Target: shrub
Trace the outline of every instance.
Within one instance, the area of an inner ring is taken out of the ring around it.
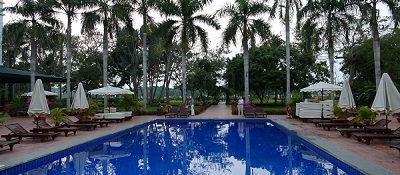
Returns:
[[[361,106],[357,111],[357,115],[355,119],[356,119],[357,123],[365,125],[370,125],[375,121],[376,117],[374,112],[369,108],[365,106]]]

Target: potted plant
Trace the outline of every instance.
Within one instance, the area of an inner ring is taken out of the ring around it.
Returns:
[[[80,111],[78,112],[80,116],[77,117],[81,120],[90,119],[90,117],[95,115],[97,113],[95,112],[98,107],[98,106],[90,97],[88,100],[89,108],[85,109],[86,110]]]
[[[51,123],[52,123],[57,126],[62,122],[66,122],[67,121],[67,117],[68,117],[63,111],[66,109],[64,108],[55,108],[51,110],[50,111],[50,115],[48,117]]]
[[[352,114],[350,113],[346,110],[343,111],[342,109],[337,106],[339,105],[334,105],[333,108],[333,112],[334,116],[338,117],[336,118],[345,119],[347,118]]]
[[[357,111],[357,115],[355,119],[356,119],[357,123],[364,125],[370,125],[374,123],[376,119],[376,116],[374,112],[369,108],[365,106],[361,106]]]

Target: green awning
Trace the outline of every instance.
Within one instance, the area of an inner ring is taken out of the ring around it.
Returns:
[[[0,83],[30,83],[30,72],[28,71],[24,71],[16,69],[4,67],[5,66],[0,66]],[[51,76],[52,75],[39,74],[35,74],[35,79],[41,79],[43,83],[44,82],[66,82],[67,80],[66,78]]]

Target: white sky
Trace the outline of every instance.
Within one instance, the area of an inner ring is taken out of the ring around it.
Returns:
[[[209,36],[210,48],[215,48],[221,45],[221,34],[227,23],[227,19],[219,19],[218,21],[221,26],[221,30],[216,30],[208,26],[204,26]],[[268,21],[271,26],[271,29],[274,34],[279,35],[284,39],[285,35],[285,29],[283,24],[278,20],[274,19],[272,20],[268,18],[268,14],[263,18]],[[232,4],[232,0],[214,0],[214,2],[205,8],[204,13],[212,14],[218,9],[228,2]],[[231,53],[226,56],[231,57],[237,54],[242,52],[241,47],[240,41],[237,41],[237,47],[230,45],[230,49]],[[77,20],[73,22],[72,35],[79,35],[81,28],[80,22],[81,21]],[[335,72],[337,81],[341,81],[344,79],[343,74],[339,69],[340,67],[339,63],[335,63]],[[19,18],[8,13],[5,13],[3,17],[3,25]],[[4,0],[4,7],[12,6],[19,2],[16,0]],[[135,28],[139,28],[140,25],[142,25],[142,18],[137,16],[135,23]],[[156,18],[156,22],[164,20],[157,14],[153,12],[152,16]],[[294,21],[297,20],[292,18],[291,31],[294,31]],[[66,20],[66,16],[60,16],[60,18],[65,24]],[[381,15],[387,15],[386,10],[381,10]],[[326,59],[328,56],[321,55],[322,58]],[[293,40],[293,34],[291,34],[291,43]],[[100,32],[102,26],[98,26]],[[337,62],[339,60],[334,60]]]

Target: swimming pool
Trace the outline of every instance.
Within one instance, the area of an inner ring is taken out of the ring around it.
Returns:
[[[362,174],[332,157],[296,136],[270,120],[155,120],[155,121],[128,129],[64,151],[2,172],[0,174],[19,174],[23,173],[34,174],[46,173],[51,174],[138,174],[308,174]]]

